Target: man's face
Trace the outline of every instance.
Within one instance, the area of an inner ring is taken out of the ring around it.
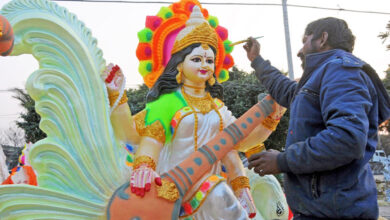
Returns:
[[[299,51],[297,55],[300,59],[301,59],[302,63],[301,65],[304,70],[305,67],[305,56],[308,54],[320,52],[320,45],[321,39],[314,40],[312,43],[313,35],[313,34],[310,35],[304,35],[303,39],[302,40],[303,46]]]

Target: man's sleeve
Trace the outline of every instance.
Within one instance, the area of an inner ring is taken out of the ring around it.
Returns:
[[[326,128],[315,136],[307,138],[305,141],[295,143],[289,146],[286,150],[278,156],[278,165],[282,172],[291,172],[300,174],[331,170],[349,163],[355,159],[363,158],[367,142],[369,126],[368,114],[372,106],[372,102],[368,87],[369,79],[362,77],[365,73],[356,68],[342,68],[340,64],[329,65],[323,78],[320,91],[320,103],[322,115]]]
[[[255,69],[255,73],[257,77],[270,93],[270,94],[278,103],[284,107],[288,108],[292,100],[297,83],[285,76],[277,69],[271,65],[269,61],[265,61],[261,56],[257,56],[252,62],[251,66]]]

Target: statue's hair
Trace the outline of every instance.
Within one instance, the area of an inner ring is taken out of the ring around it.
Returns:
[[[151,102],[159,98],[160,95],[169,93],[175,91],[179,86],[176,80],[176,76],[178,73],[177,66],[184,61],[185,57],[192,52],[194,48],[198,47],[202,44],[198,43],[195,43],[172,55],[162,74],[160,76],[155,83],[148,93],[146,99],[147,102]],[[220,83],[219,84],[216,79],[215,85],[211,86],[206,81],[206,90],[210,92],[211,96],[221,99],[223,98],[223,88]],[[216,55],[216,49],[210,46],[210,47]],[[216,77],[214,73],[214,78]]]

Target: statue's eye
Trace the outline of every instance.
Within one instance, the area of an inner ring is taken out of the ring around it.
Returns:
[[[194,57],[196,58],[192,58],[191,61],[196,62],[201,62],[201,59],[198,57]]]
[[[213,64],[214,62],[214,60],[212,59],[208,59],[205,61],[209,64]]]

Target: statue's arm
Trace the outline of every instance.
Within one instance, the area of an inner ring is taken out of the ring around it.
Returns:
[[[245,152],[246,151],[253,147],[263,143],[271,134],[275,129],[284,113],[285,113],[286,109],[275,102],[274,105],[276,105],[276,110],[270,113],[265,120],[256,127],[245,139],[240,142],[237,148],[241,151]]]
[[[139,145],[141,141],[141,137],[136,128],[135,122],[131,113],[129,106],[127,102],[117,106],[112,112],[110,119],[113,127],[116,138],[126,143],[129,143],[133,145]]]

